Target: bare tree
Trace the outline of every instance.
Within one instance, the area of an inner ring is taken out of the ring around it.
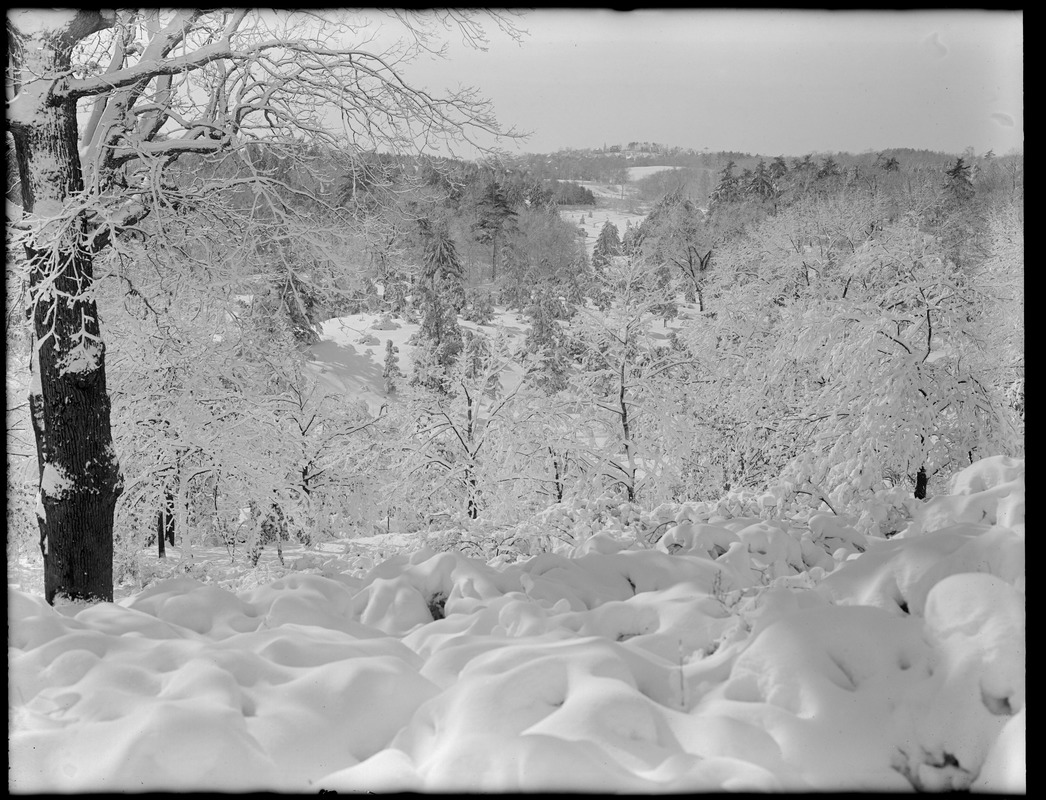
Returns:
[[[500,133],[488,106],[469,89],[439,98],[403,80],[402,64],[421,53],[440,53],[439,32],[457,30],[467,42],[482,48],[486,43],[480,18],[468,11],[392,12],[406,36],[385,46],[347,14],[234,10],[80,10],[33,9],[8,12],[7,111],[20,182],[21,214],[13,223],[24,249],[35,350],[30,398],[40,474],[38,513],[47,599],[91,602],[112,600],[113,515],[123,484],[111,433],[104,344],[94,294],[96,256],[146,219],[192,204],[194,188],[176,187],[168,178],[168,168],[186,154],[236,153],[253,140],[292,151],[314,141],[357,151],[378,148],[424,150],[439,142],[475,141],[479,135]],[[497,14],[487,17],[510,35],[519,36],[511,21]]]

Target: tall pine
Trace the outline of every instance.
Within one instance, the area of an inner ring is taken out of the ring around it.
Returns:
[[[497,281],[497,272],[499,248],[508,232],[514,227],[517,215],[510,204],[503,186],[493,175],[477,204],[478,219],[473,227],[477,240],[482,243],[491,245],[491,282]]]
[[[603,272],[610,263],[612,258],[621,254],[621,240],[617,226],[612,222],[607,220],[601,229],[594,247],[591,260],[592,266],[597,272]]]
[[[462,349],[462,337],[456,316],[465,303],[463,271],[445,221],[424,218],[419,222],[424,243],[420,287],[422,319],[416,342],[420,345],[414,359],[414,371],[410,383],[441,391],[446,390],[447,372]]]

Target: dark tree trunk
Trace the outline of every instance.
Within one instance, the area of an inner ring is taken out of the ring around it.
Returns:
[[[928,482],[928,477],[925,466],[921,466],[917,474],[914,495],[915,499],[923,500],[926,498]]]
[[[158,545],[158,558],[166,558],[165,544],[169,543],[172,547],[175,543],[175,524],[174,507],[175,497],[167,487],[164,492],[164,503],[157,516],[157,527],[156,534]]]
[[[619,366],[619,412],[622,429],[622,436],[627,464],[621,468],[627,478],[623,482],[626,490],[628,503],[635,502],[635,483],[636,476],[633,439],[631,433],[631,426],[627,401],[626,374],[626,363],[624,355]],[[625,349],[626,354],[630,352],[629,341],[626,334]]]
[[[43,514],[38,518],[44,562],[45,598],[52,604],[57,594],[75,600],[112,601],[113,517],[122,482],[111,436],[109,399],[106,388],[104,346],[100,339],[97,310],[93,300],[83,300],[83,292],[91,285],[93,263],[85,252],[60,253],[58,265],[51,265],[48,253],[30,250],[30,284],[36,297],[33,312],[35,346],[33,386],[30,399],[41,480],[40,491]]]
[[[161,509],[157,516],[156,534],[158,546],[158,558],[165,559],[166,557],[165,545],[166,511]]]
[[[497,235],[496,231],[492,239],[492,270],[491,279],[492,283],[496,283],[497,265]]]
[[[477,500],[478,489],[475,477],[469,471],[466,478],[468,490],[467,509],[467,513],[470,519],[477,519],[479,508]]]
[[[40,492],[43,514],[38,518],[44,562],[45,598],[51,604],[57,595],[84,601],[112,601],[113,524],[115,503],[123,487],[110,429],[110,403],[106,388],[104,346],[100,338],[96,304],[82,294],[93,283],[92,260],[84,251],[60,253],[58,265],[52,264],[48,253],[29,249],[30,284],[36,296],[33,311],[35,346],[33,387],[30,399],[41,479]]]
[[[93,257],[87,245],[82,212],[69,212],[65,201],[83,192],[75,101],[54,95],[46,76],[65,73],[73,44],[91,31],[104,27],[96,12],[71,12],[63,28],[28,39],[21,66],[32,81],[21,92],[35,101],[32,112],[13,115],[8,123],[15,140],[24,209],[38,229],[26,247],[35,346],[30,402],[40,473],[39,531],[44,564],[44,597],[50,604],[59,599],[92,602],[113,600],[113,523],[115,503],[123,487],[110,428],[110,403],[106,388],[104,345],[101,340],[97,307],[93,297]]]
[[[564,480],[565,462],[562,466],[555,450],[549,446],[549,451],[552,457],[552,461],[554,472],[554,481],[556,500],[557,504],[563,501],[565,490]]]

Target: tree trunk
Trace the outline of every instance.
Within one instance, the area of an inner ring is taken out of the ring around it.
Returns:
[[[467,499],[467,513],[469,518],[474,520],[478,518],[478,512],[479,508],[477,499],[478,493],[478,487],[476,479],[471,469],[466,469]]]
[[[158,558],[166,558],[165,544],[169,543],[172,547],[175,543],[175,518],[173,511],[175,496],[168,487],[164,489],[164,504],[159,511],[157,517],[157,528],[156,533],[158,544]]]
[[[565,462],[562,466],[555,450],[551,447],[548,447],[551,457],[554,470],[554,481],[556,502],[560,504],[563,500],[565,492],[565,487],[564,483],[565,479]]]
[[[158,513],[157,517],[156,532],[158,551],[158,558],[166,559],[165,544],[165,524],[166,512],[162,508]]]
[[[625,451],[627,467],[621,468],[627,478],[623,482],[626,489],[628,503],[635,502],[636,492],[636,471],[634,447],[628,411],[625,368],[625,357],[623,356],[620,364],[619,377],[619,412],[622,429],[622,437]],[[628,339],[626,338],[624,353],[628,353]]]
[[[28,262],[34,341],[30,406],[37,447],[40,484],[38,519],[44,566],[44,597],[51,605],[58,599],[92,602],[113,600],[113,523],[115,503],[123,487],[110,427],[110,403],[106,388],[105,354],[93,292],[93,257],[87,247],[83,214],[67,212],[66,201],[84,191],[78,147],[76,102],[52,94],[53,77],[67,70],[72,46],[92,24],[101,27],[96,12],[70,12],[58,29],[29,38],[20,65],[32,81],[20,90],[32,111],[12,116],[9,122],[15,141],[24,210],[37,228],[25,249]]]
[[[926,498],[928,482],[928,477],[925,466],[921,466],[916,477],[916,484],[914,494],[915,499],[923,500]]]
[[[85,299],[84,293],[92,284],[92,259],[73,243],[74,252],[60,252],[57,265],[52,265],[48,252],[27,248],[31,266],[30,283],[34,296],[33,319],[36,338],[30,404],[37,445],[42,514],[38,517],[44,561],[45,599],[52,604],[57,594],[75,600],[112,601],[113,520],[116,501],[123,487],[112,439],[110,423],[110,403],[106,388],[104,346],[100,338],[97,309],[93,299]]]
[[[497,233],[496,230],[492,238],[492,267],[491,282],[496,284],[497,264]]]

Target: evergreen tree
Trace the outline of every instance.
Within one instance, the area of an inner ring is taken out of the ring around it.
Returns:
[[[785,176],[788,172],[788,167],[783,156],[779,154],[773,161],[769,167],[769,171],[772,179],[776,181]]]
[[[504,236],[514,225],[517,214],[512,208],[500,183],[496,178],[492,177],[477,205],[478,219],[473,227],[478,241],[492,246],[491,265],[491,281],[497,281],[498,247]]]
[[[817,178],[822,179],[838,176],[842,173],[839,166],[832,156],[825,156],[825,158],[817,172]]]
[[[418,345],[413,361],[414,368],[410,384],[423,386],[436,391],[447,392],[447,373],[462,349],[462,336],[455,311],[439,301],[439,292],[424,303],[421,327],[412,342]]]
[[[424,291],[435,294],[437,285],[442,287],[440,301],[446,303],[458,314],[465,304],[464,271],[457,254],[454,243],[445,220],[439,220],[434,223],[425,218],[419,222],[424,240],[424,250],[422,272]]]
[[[974,202],[976,193],[971,175],[972,169],[960,156],[953,166],[945,172],[944,201],[937,213],[939,227],[938,231],[947,257],[954,264],[960,267],[967,268],[983,260],[987,254],[986,236],[987,228],[984,210],[979,203]]]
[[[392,340],[388,339],[386,344],[383,373],[384,383],[384,389],[387,394],[393,394],[396,390],[396,379],[403,376],[398,364],[398,353],[399,349],[395,347]]]
[[[762,158],[758,163],[755,171],[750,182],[746,185],[745,189],[747,193],[754,195],[763,199],[775,199],[779,193],[777,185],[771,170]]]
[[[662,286],[666,285],[672,268],[678,269],[684,279],[684,291],[687,302],[698,301],[700,309],[705,310],[701,287],[710,257],[711,243],[701,212],[690,199],[677,190],[665,196],[654,208],[641,225],[643,255],[659,270],[658,274]],[[667,319],[676,314],[666,305]]]
[[[449,237],[440,236],[433,228],[427,239],[426,255],[422,285],[420,293],[422,318],[420,328],[413,341],[420,345],[415,357],[411,383],[442,391],[446,389],[446,373],[462,349],[461,331],[457,319],[457,306],[464,304],[464,295],[460,277],[460,265],[456,273],[452,267],[457,261],[448,257],[454,253]]]
[[[602,272],[609,264],[611,258],[620,255],[622,246],[617,226],[608,219],[600,231],[593,250],[591,263],[596,272]]]
[[[812,159],[812,154],[806,154],[800,159],[794,159],[792,168],[793,172],[816,172],[817,168]]]
[[[964,158],[958,157],[954,165],[945,173],[947,178],[945,186],[949,201],[956,206],[962,206],[974,197],[975,192],[971,175],[971,167],[965,163]]]
[[[626,221],[626,229],[622,238],[621,253],[631,259],[638,257],[642,242],[642,235],[639,226],[633,225],[630,221]]]
[[[562,390],[566,387],[569,367],[569,358],[567,350],[567,337],[558,319],[565,315],[561,300],[547,291],[537,291],[526,309],[526,314],[531,324],[524,345],[525,351],[537,357],[541,364],[534,377],[534,383],[549,394]]]
[[[500,381],[498,373],[493,367],[494,363],[492,351],[486,336],[466,329],[462,333],[462,351],[460,361],[460,365],[465,384],[470,386],[480,384],[482,393],[490,399],[497,399],[500,387]]]
[[[720,173],[719,181],[710,198],[710,210],[714,212],[718,208],[725,204],[736,201],[740,195],[740,179],[733,173],[736,166],[734,161],[730,160]]]
[[[466,294],[466,304],[462,314],[466,320],[483,325],[490,323],[494,317],[494,305],[488,293],[471,290]]]
[[[887,157],[882,151],[877,156],[873,165],[884,172],[895,172],[900,170],[900,164],[897,158],[892,156]]]

